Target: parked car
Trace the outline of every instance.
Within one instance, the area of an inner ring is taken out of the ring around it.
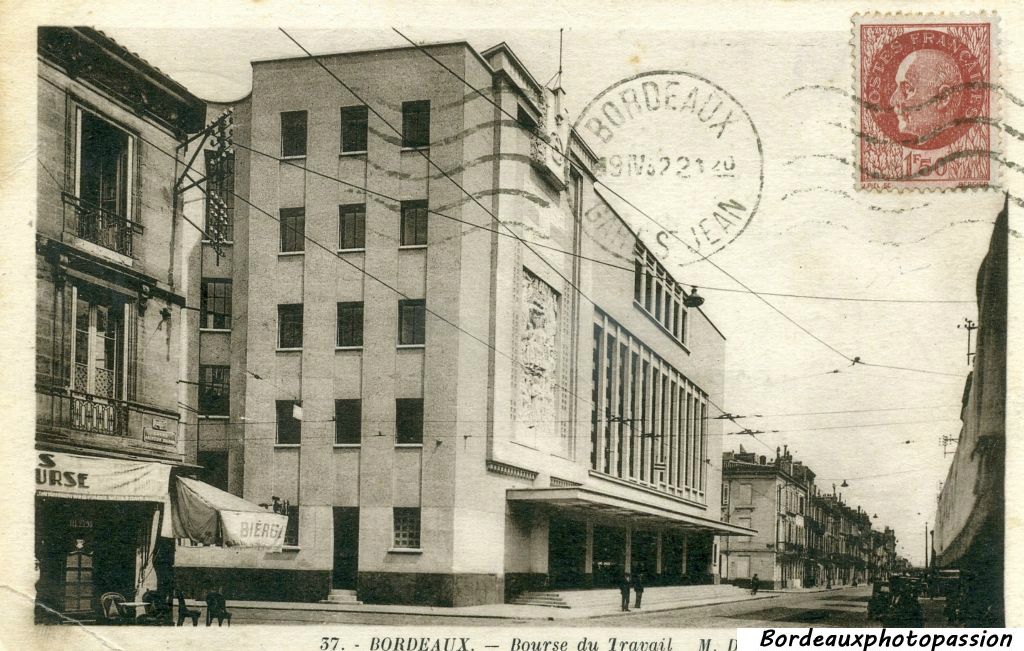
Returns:
[[[892,595],[890,586],[888,582],[876,581],[873,586],[873,590],[867,606],[867,612],[869,619],[876,619],[881,617],[884,613],[888,611],[889,605]]]

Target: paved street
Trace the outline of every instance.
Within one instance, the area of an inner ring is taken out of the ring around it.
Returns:
[[[879,626],[878,622],[867,620],[866,606],[871,590],[870,585],[833,591],[798,593],[763,593],[766,598],[721,604],[652,612],[634,611],[628,614],[574,619],[500,619],[488,617],[440,617],[402,613],[336,612],[317,610],[235,609],[234,624],[286,624],[301,623],[398,625],[493,626],[545,625],[583,627],[605,626],[614,627],[664,627],[668,628],[707,627],[735,628],[739,627],[802,626],[859,627]],[[927,623],[933,626],[943,625],[942,601],[923,600],[922,604],[925,610]]]

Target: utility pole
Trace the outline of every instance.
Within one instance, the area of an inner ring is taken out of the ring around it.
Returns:
[[[963,327],[967,332],[967,364],[971,365],[971,359],[974,354],[971,350],[972,331],[978,328],[977,324],[972,320],[965,318],[963,324],[957,326],[958,329]]]
[[[926,574],[929,566],[928,539],[928,532],[929,528],[926,520],[925,529],[925,534],[924,538],[925,546],[925,569]]]

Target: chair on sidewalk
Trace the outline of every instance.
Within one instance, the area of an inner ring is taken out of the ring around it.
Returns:
[[[143,625],[160,626],[169,625],[173,623],[172,602],[162,593],[154,590],[150,590],[143,594],[142,600],[148,604],[144,607],[144,613],[135,618],[135,623]]]
[[[182,626],[185,619],[191,619],[194,627],[198,625],[198,621],[201,611],[188,608],[185,601],[185,597],[182,591],[178,590],[176,593],[176,598],[178,606],[177,626]]]
[[[127,601],[125,597],[119,593],[113,592],[106,592],[100,598],[100,607],[103,618],[103,622],[110,625],[119,625],[127,623],[131,623],[131,619],[127,617],[125,608],[120,605]]]
[[[206,626],[210,626],[213,619],[217,619],[219,627],[221,626],[224,619],[227,619],[230,628],[232,614],[226,610],[226,601],[222,594],[218,592],[211,592],[206,595],[207,610],[206,621]]]

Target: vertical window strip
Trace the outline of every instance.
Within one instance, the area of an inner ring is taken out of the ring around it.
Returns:
[[[593,328],[592,374],[591,411],[591,468],[597,471],[599,454],[599,403],[601,374],[600,373],[600,363],[601,359],[600,352],[603,335],[601,325],[594,323]]]

